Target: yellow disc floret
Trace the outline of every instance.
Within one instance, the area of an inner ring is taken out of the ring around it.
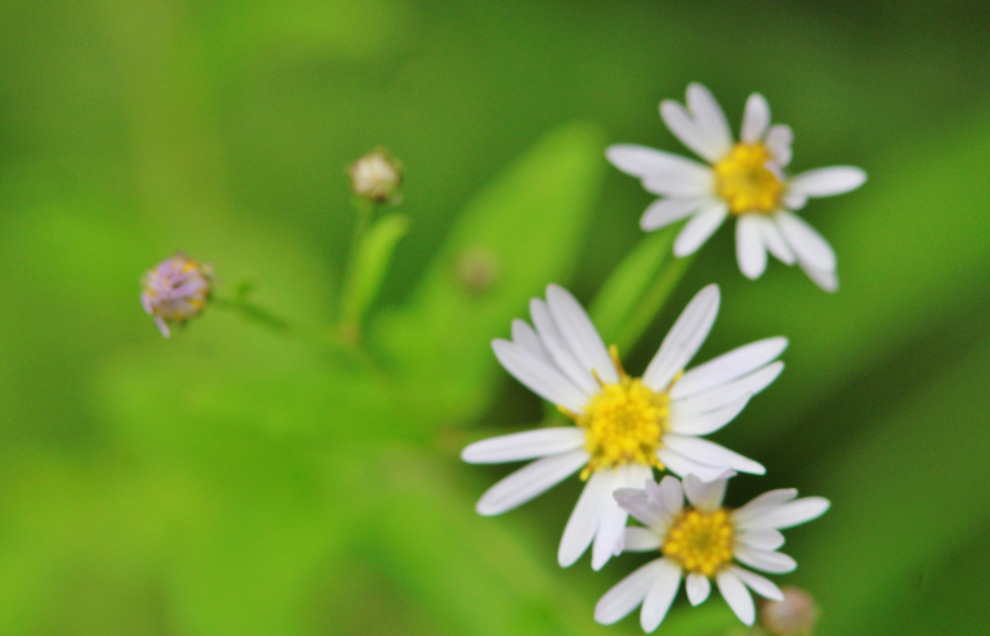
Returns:
[[[580,476],[585,480],[593,471],[634,463],[664,468],[657,455],[669,415],[669,396],[664,392],[655,391],[636,378],[632,378],[625,374],[613,347],[611,352],[620,380],[614,384],[602,384],[599,393],[593,397],[580,415],[574,416],[575,422],[586,430],[585,448],[592,458]]]
[[[714,165],[716,193],[728,203],[731,213],[737,215],[754,212],[767,214],[775,212],[778,208],[784,187],[779,171],[773,169],[773,157],[764,145],[739,143],[733,147],[730,153]]]
[[[728,512],[724,509],[719,509],[713,512],[704,512],[694,509],[687,509],[673,523],[662,546],[663,554],[677,563],[686,571],[710,577],[733,560],[734,532]]]

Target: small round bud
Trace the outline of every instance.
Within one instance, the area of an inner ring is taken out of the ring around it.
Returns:
[[[808,592],[796,587],[785,587],[781,589],[785,598],[781,601],[765,601],[762,605],[760,612],[760,622],[767,631],[773,636],[809,636],[813,634],[819,618],[819,609],[813,598]]]
[[[379,203],[394,200],[402,179],[402,164],[387,151],[383,148],[378,148],[360,158],[348,168],[354,193],[360,197]]]
[[[146,313],[153,317],[163,336],[170,337],[169,323],[180,324],[202,312],[210,296],[211,288],[212,266],[203,265],[179,252],[175,256],[160,263],[146,273],[142,281],[143,287],[141,301]]]

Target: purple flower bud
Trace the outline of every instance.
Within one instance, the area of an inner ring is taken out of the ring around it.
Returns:
[[[179,251],[175,256],[160,263],[146,273],[142,280],[143,288],[141,299],[142,305],[147,313],[152,316],[165,338],[170,336],[169,323],[180,324],[202,312],[210,296],[211,288],[212,267],[207,264],[200,264]]]

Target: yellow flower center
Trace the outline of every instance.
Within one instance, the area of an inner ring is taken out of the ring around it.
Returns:
[[[586,431],[585,447],[591,458],[581,474],[581,479],[586,479],[596,470],[634,463],[664,468],[657,455],[669,414],[669,395],[665,392],[655,391],[643,383],[641,379],[628,377],[619,361],[617,351],[613,345],[609,350],[620,379],[615,384],[605,384],[600,381],[601,388],[579,415],[560,409]]]
[[[733,560],[734,530],[727,512],[723,507],[716,511],[708,513],[689,508],[679,516],[672,525],[662,546],[662,553],[677,563],[686,571],[710,577]]]
[[[714,165],[716,193],[729,205],[731,213],[736,215],[755,212],[767,214],[775,212],[778,208],[784,185],[778,173],[768,167],[774,160],[763,144],[751,144],[739,143],[733,147],[729,154]]]

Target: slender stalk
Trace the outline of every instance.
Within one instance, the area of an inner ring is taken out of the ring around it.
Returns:
[[[346,267],[343,278],[343,283],[340,287],[342,296],[337,300],[340,308],[339,323],[339,331],[343,339],[350,342],[357,343],[361,337],[361,331],[359,321],[359,316],[355,314],[355,309],[346,301],[346,297],[355,282],[353,278],[357,275],[358,263],[362,242],[369,228],[377,206],[375,202],[363,197],[353,197],[356,213]]]
[[[676,286],[695,259],[695,254],[682,258],[673,258],[669,260],[664,268],[644,294],[641,301],[632,312],[622,329],[616,343],[621,351],[627,351],[637,343],[645,331],[660,312]]]

